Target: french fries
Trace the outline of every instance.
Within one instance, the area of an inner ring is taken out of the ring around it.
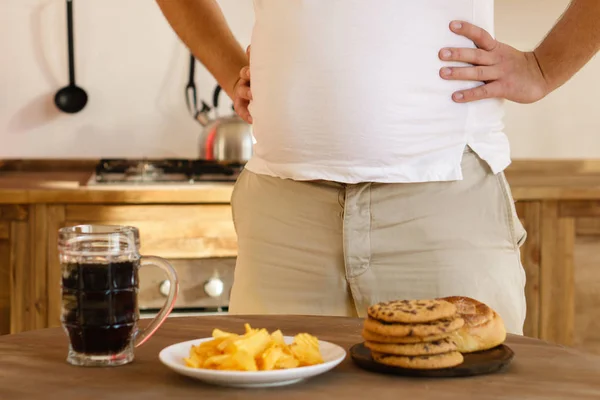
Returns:
[[[270,333],[265,329],[254,329],[248,324],[244,324],[245,334],[241,335],[214,329],[212,335],[213,339],[191,347],[189,357],[183,359],[187,367],[204,369],[238,371],[265,371],[294,368],[319,364],[324,362],[317,338],[306,333],[302,333],[295,336],[292,344],[286,344],[282,332],[278,330]]]

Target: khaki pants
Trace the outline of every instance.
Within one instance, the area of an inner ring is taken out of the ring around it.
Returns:
[[[380,301],[459,295],[472,297],[488,304],[501,315],[510,333],[522,334],[526,306],[524,292],[525,274],[520,261],[519,248],[527,236],[517,217],[509,187],[503,174],[494,175],[473,152],[466,151],[462,161],[464,180],[449,182],[382,184],[375,183],[349,184],[285,180],[244,171],[236,183],[232,197],[233,216],[237,234],[239,250],[230,302],[230,313],[235,314],[309,314],[365,317],[367,306]]]

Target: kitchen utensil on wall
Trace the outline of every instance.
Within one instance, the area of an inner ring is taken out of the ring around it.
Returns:
[[[202,109],[198,111],[197,91],[195,83],[195,68],[196,60],[194,55],[190,53],[189,77],[187,86],[186,87],[186,103],[189,110],[191,114],[194,119],[198,119],[202,113],[206,113],[210,111],[210,107],[202,100]]]
[[[243,165],[250,159],[253,149],[253,139],[251,125],[242,120],[234,111],[230,116],[218,117],[219,97],[222,89],[218,84],[214,90],[212,108],[202,101],[202,108],[198,110],[194,75],[195,69],[195,57],[191,54],[189,79],[186,89],[186,101],[192,115],[204,128],[199,138],[199,158],[204,160],[222,163]],[[217,117],[211,119],[209,113],[213,109]]]
[[[68,86],[64,87],[57,92],[54,99],[56,106],[62,111],[66,113],[76,113],[82,110],[86,105],[88,100],[88,96],[85,90],[75,84],[74,46],[73,21],[73,0],[66,0],[67,14],[67,25],[68,47],[69,79],[70,81]]]

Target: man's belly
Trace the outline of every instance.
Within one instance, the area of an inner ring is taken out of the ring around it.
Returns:
[[[453,91],[477,86],[476,82],[445,81],[439,77],[439,69],[448,64],[438,59],[438,51],[444,47],[475,47],[472,42],[451,32],[448,26],[454,18],[471,21],[489,30],[493,30],[493,0],[256,0],[256,23],[252,41],[251,65],[253,100],[251,106],[257,143],[256,155],[271,163],[306,163],[309,158],[315,164],[376,163],[387,165],[424,152],[453,147],[466,140],[470,130],[480,131],[501,129],[501,106],[499,102],[482,102],[479,111],[468,105],[454,103],[451,98]]]

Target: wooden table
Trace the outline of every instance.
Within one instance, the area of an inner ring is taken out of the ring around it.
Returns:
[[[69,366],[65,361],[67,342],[61,329],[53,328],[0,337],[0,399],[36,399],[40,398],[65,399],[172,399],[187,398],[199,400],[210,399],[327,399],[337,397],[344,399],[383,398],[437,400],[462,398],[475,399],[541,399],[600,399],[600,358],[532,339],[511,336],[506,343],[516,352],[516,358],[508,371],[500,374],[471,378],[426,380],[380,375],[364,371],[355,366],[349,357],[333,371],[304,382],[287,387],[267,389],[233,389],[210,386],[181,376],[163,366],[156,355],[162,348],[178,342],[209,336],[214,327],[243,333],[243,323],[248,322],[254,327],[263,327],[271,330],[282,329],[285,335],[308,331],[321,339],[337,343],[348,349],[352,345],[361,341],[360,332],[363,320],[347,318],[278,316],[262,317],[213,316],[209,317],[170,318],[149,342],[137,349],[136,361],[126,366],[102,369]]]

